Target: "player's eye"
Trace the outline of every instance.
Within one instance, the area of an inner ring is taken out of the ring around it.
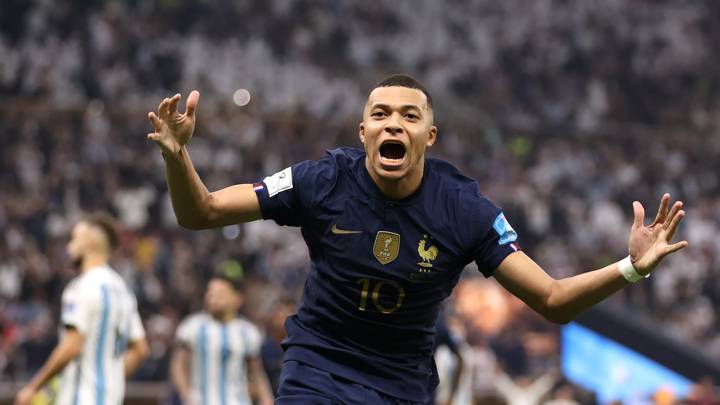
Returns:
[[[371,114],[372,117],[381,118],[386,116],[386,113],[383,111],[376,111]]]
[[[406,116],[405,117],[410,120],[416,120],[420,118],[416,115],[412,113],[408,113],[404,115]]]

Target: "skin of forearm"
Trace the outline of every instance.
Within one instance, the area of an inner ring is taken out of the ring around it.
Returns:
[[[248,378],[251,389],[251,396],[255,397],[259,404],[265,405],[269,405],[273,403],[273,397],[269,382],[264,372],[262,364],[259,360],[250,360],[248,366]]]
[[[125,376],[128,377],[132,375],[142,363],[149,355],[149,348],[146,341],[142,340],[133,343],[128,349],[125,354],[123,359],[125,372]]]
[[[258,388],[258,403],[264,405],[271,405],[274,401],[269,382],[266,378],[256,381]]]
[[[601,269],[554,281],[551,286],[545,305],[544,315],[548,319],[560,323],[567,323],[586,310],[600,302],[629,284],[619,272],[617,262]]]
[[[179,353],[175,352],[171,360],[171,378],[181,397],[186,400],[190,393],[190,385],[188,361],[186,353]],[[185,350],[183,349],[175,349],[178,350]]]
[[[209,220],[211,195],[201,180],[195,169],[191,160],[186,146],[182,146],[178,154],[170,156],[165,155],[167,181],[170,192],[173,207],[179,224],[184,227],[191,229],[201,229]]]
[[[130,377],[136,370],[142,362],[144,357],[139,356],[135,351],[130,351],[125,354],[124,358],[124,362],[125,378]]]

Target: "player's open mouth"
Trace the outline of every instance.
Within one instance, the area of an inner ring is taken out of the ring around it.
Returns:
[[[384,166],[396,167],[401,165],[405,158],[405,146],[399,141],[394,141],[390,140],[382,143],[379,149],[381,163]]]

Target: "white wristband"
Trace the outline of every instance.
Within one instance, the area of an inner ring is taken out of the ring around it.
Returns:
[[[634,283],[643,278],[648,278],[649,274],[645,276],[640,275],[636,270],[632,264],[630,256],[626,257],[617,263],[620,274],[630,283]]]

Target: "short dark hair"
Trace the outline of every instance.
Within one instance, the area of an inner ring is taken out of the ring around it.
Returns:
[[[430,94],[426,88],[417,80],[409,75],[405,74],[394,74],[385,78],[378,83],[373,89],[381,87],[387,87],[396,86],[410,88],[419,90],[424,93],[427,99],[428,107],[432,109],[433,107],[432,98]]]
[[[82,221],[101,230],[105,236],[111,250],[114,250],[118,245],[119,241],[116,223],[114,219],[109,215],[104,213],[94,213],[83,217]]]

